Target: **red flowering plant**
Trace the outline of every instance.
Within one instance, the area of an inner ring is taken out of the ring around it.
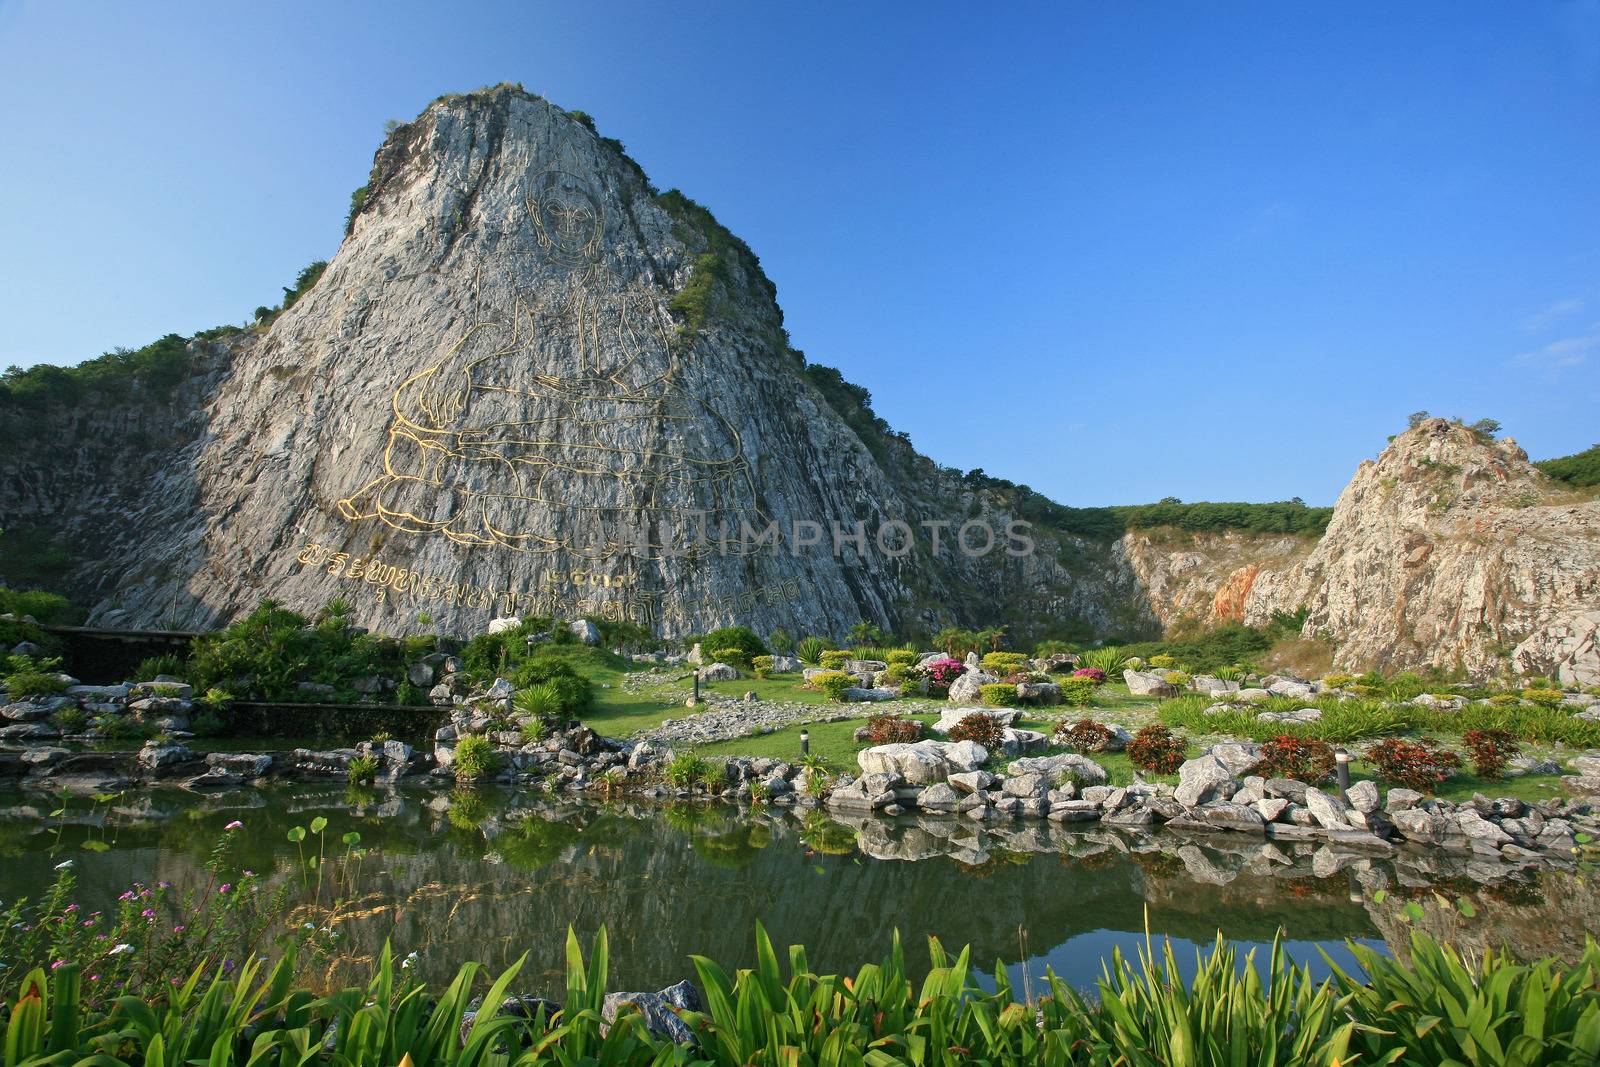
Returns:
[[[1447,779],[1462,762],[1457,753],[1441,749],[1431,741],[1410,741],[1396,737],[1382,738],[1365,752],[1365,759],[1374,766],[1382,777],[1391,784],[1424,792],[1432,792]]]
[[[1502,729],[1473,729],[1462,734],[1462,740],[1472,757],[1476,773],[1482,778],[1495,780],[1502,779],[1507,762],[1520,751],[1520,745],[1514,734]]]
[[[1126,747],[1127,756],[1136,768],[1158,774],[1170,774],[1176,772],[1185,759],[1187,741],[1183,736],[1173,734],[1164,724],[1152,724],[1141,728]]]
[[[1106,680],[1106,675],[1105,671],[1099,668],[1090,667],[1073,670],[1072,677],[1091,679],[1098,684],[1103,684]]]
[[[1303,738],[1285,734],[1268,739],[1260,745],[1261,767],[1259,772],[1265,776],[1287,778],[1313,784],[1325,781],[1332,775],[1336,762],[1334,750],[1327,742],[1313,738]]]

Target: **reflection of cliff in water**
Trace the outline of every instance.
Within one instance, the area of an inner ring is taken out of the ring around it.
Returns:
[[[1224,835],[1191,841],[1027,822],[985,828],[957,819],[851,819],[700,808],[514,808],[527,797],[490,792],[479,806],[421,794],[383,794],[351,808],[342,791],[300,788],[201,799],[163,793],[137,810],[148,822],[121,828],[111,852],[75,854],[85,889],[112,896],[133,879],[192,880],[224,821],[243,818],[240,862],[281,880],[294,877],[286,831],[320,813],[330,818],[330,847],[352,827],[373,850],[361,883],[371,893],[344,928],[350,952],[371,954],[389,937],[400,952],[419,950],[426,975],[441,978],[467,958],[502,967],[528,951],[529,989],[555,988],[569,922],[587,942],[603,924],[611,937],[614,987],[653,988],[690,974],[689,953],[705,954],[729,966],[750,964],[753,923],[761,920],[778,943],[804,943],[815,968],[850,969],[886,951],[897,928],[918,959],[929,934],[952,946],[971,944],[979,965],[1019,956],[1019,926],[1034,954],[1095,930],[1134,931],[1150,930],[1205,944],[1217,935],[1267,942],[1280,927],[1292,940],[1325,942],[1384,935],[1394,945],[1405,929],[1371,901],[1372,891],[1395,882],[1387,866],[1369,859]],[[0,897],[39,891],[55,858],[32,844],[0,873]],[[1526,921],[1560,907],[1527,886],[1497,891],[1532,893]],[[1575,915],[1552,923],[1547,939],[1571,936],[1588,922]],[[1092,981],[1100,961],[1086,959],[1072,981]],[[1480,905],[1479,912],[1493,923],[1493,905]],[[1471,922],[1456,935],[1474,941]]]

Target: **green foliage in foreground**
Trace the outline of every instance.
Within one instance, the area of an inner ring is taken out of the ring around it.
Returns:
[[[257,957],[229,975],[197,969],[179,986],[119,997],[106,1012],[87,1010],[78,995],[82,976],[76,963],[26,975],[4,1004],[4,1062],[10,1065],[337,1064],[346,1067],[533,1065],[620,1067],[747,1067],[891,1067],[898,1064],[1184,1065],[1491,1064],[1531,1065],[1591,1062],[1600,1051],[1600,950],[1591,942],[1575,967],[1548,960],[1524,966],[1491,951],[1474,965],[1419,933],[1411,938],[1409,966],[1354,945],[1366,979],[1339,971],[1320,984],[1274,945],[1262,971],[1222,941],[1200,958],[1193,979],[1183,977],[1170,946],[1142,948],[1136,963],[1114,953],[1091,999],[1051,975],[1037,1001],[1020,1001],[1004,967],[996,966],[993,993],[978,987],[967,949],[953,957],[930,941],[932,968],[919,985],[909,973],[898,937],[888,957],[849,976],[814,974],[801,947],[790,947],[784,964],[761,927],[756,928],[757,966],[730,974],[709,958],[692,957],[706,1009],[679,1013],[698,1041],[683,1047],[650,1032],[638,1012],[626,1006],[608,1028],[601,1019],[610,953],[603,929],[588,961],[569,929],[564,1001],[554,1016],[527,1019],[497,1013],[519,978],[526,956],[490,983],[481,1008],[463,1034],[463,1018],[483,978],[480,965],[468,963],[444,990],[428,990],[383,952],[368,985],[323,997],[294,987],[292,956],[269,969]]]

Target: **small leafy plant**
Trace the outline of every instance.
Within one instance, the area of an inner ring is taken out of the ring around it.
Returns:
[[[1283,734],[1262,741],[1260,748],[1262,763],[1259,773],[1267,777],[1289,778],[1311,784],[1323,782],[1332,776],[1336,761],[1334,751],[1328,743],[1319,739]]]
[[[1516,737],[1505,729],[1471,729],[1462,734],[1462,742],[1472,757],[1476,774],[1484,779],[1497,780],[1503,777],[1505,768],[1511,759],[1520,752],[1521,747]]]
[[[1140,729],[1127,745],[1126,751],[1131,763],[1138,769],[1158,774],[1170,774],[1176,772],[1184,760],[1187,748],[1187,741],[1183,736],[1172,733],[1164,724],[1151,724]]]
[[[869,717],[866,726],[867,739],[874,744],[908,743],[920,740],[923,732],[923,722],[891,713]]]
[[[988,683],[980,686],[980,698],[985,707],[1007,708],[1014,707],[1019,703],[1019,699],[1015,683],[1009,682]]]
[[[1366,750],[1365,759],[1376,768],[1381,776],[1391,784],[1423,792],[1430,793],[1448,779],[1461,762],[1459,754],[1440,748],[1429,740],[1412,741],[1397,737],[1389,737],[1379,741]]]
[[[375,781],[379,763],[375,757],[359,755],[351,758],[347,766],[347,774],[348,782],[352,785],[371,785]]]
[[[481,735],[469,735],[458,740],[454,755],[453,769],[457,779],[464,781],[478,780],[493,774],[498,767],[498,757],[489,739]]]
[[[972,741],[988,749],[998,749],[1003,741],[1003,729],[995,718],[980,712],[976,712],[966,716],[949,729],[947,737],[950,742]]]
[[[1115,736],[1112,730],[1098,722],[1085,718],[1074,724],[1063,722],[1058,725],[1052,737],[1055,743],[1070,751],[1087,754],[1104,751],[1110,744]]]

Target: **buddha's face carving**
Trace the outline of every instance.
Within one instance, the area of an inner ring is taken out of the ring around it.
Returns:
[[[546,171],[534,179],[525,200],[541,251],[551,259],[564,264],[575,265],[596,260],[600,251],[604,227],[604,212],[598,197],[585,181],[571,174],[560,171]]]

